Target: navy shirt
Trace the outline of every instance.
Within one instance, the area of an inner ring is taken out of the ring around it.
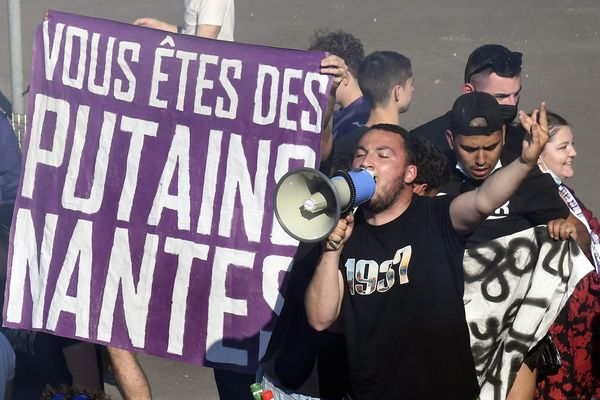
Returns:
[[[21,152],[16,135],[6,114],[0,112],[0,204],[14,203],[16,198],[19,182],[21,170]]]
[[[370,107],[368,102],[361,96],[349,105],[334,112],[333,117],[332,132],[334,139],[339,139],[356,128],[364,125],[367,121],[370,114]]]

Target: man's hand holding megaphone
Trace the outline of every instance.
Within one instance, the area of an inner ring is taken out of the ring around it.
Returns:
[[[353,213],[351,212],[343,218],[339,220],[338,224],[332,232],[328,237],[323,243],[324,251],[341,251],[343,245],[349,238],[351,234],[353,229],[354,219]]]

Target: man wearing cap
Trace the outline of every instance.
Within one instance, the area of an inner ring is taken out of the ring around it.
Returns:
[[[521,73],[522,53],[511,51],[502,45],[494,44],[487,44],[477,48],[470,54],[465,68],[463,93],[484,92],[493,96],[500,105],[502,112],[502,118],[507,126],[506,141],[506,148],[516,154],[520,154],[520,147],[525,133],[520,125],[511,125],[517,114],[517,109],[521,91]],[[414,129],[410,132],[419,136],[423,136],[431,141],[447,155],[451,161],[456,161],[446,139],[446,131],[450,128],[451,110],[445,114]]]
[[[350,215],[340,221],[326,241],[305,298],[308,321],[316,330],[325,330],[336,322],[344,329],[349,373],[349,394],[353,400],[374,399],[426,399],[465,400],[477,398],[479,392],[471,353],[462,297],[463,293],[462,257],[465,243],[464,238],[495,209],[503,205],[535,166],[548,135],[544,104],[539,124],[536,111],[531,119],[523,113],[520,118],[532,132],[532,140],[524,143],[520,157],[492,176],[477,190],[454,196],[423,197],[414,194],[412,187],[417,171],[407,132],[398,126],[382,124],[372,126],[360,140],[352,166],[372,170],[377,182],[376,192],[370,200],[359,208],[355,217]]]
[[[457,161],[451,181],[440,191],[454,195],[471,192],[482,187],[483,183],[502,171],[516,156],[508,152],[503,152],[505,129],[501,107],[492,96],[481,92],[473,92],[459,97],[454,104],[451,113],[451,126],[446,135],[449,147],[454,151]],[[552,190],[553,180],[534,167],[527,175],[515,193],[499,207],[468,236],[466,248],[543,224],[547,224],[549,235],[553,238],[566,238],[570,235],[577,238],[580,246],[589,236],[585,234],[578,234],[569,210],[556,191]],[[539,366],[542,347],[528,353],[525,358],[508,398],[512,399],[533,397],[536,377],[535,371]]]
[[[482,92],[473,92],[457,99],[451,112],[451,127],[446,133],[447,145],[453,152],[457,161],[450,182],[441,189],[444,193],[459,194],[477,188],[493,173],[509,163],[517,157],[513,153],[504,150],[505,138],[505,128],[501,106],[494,102],[492,96]],[[590,235],[584,234],[584,228],[571,214],[557,192],[552,190],[553,180],[546,174],[541,173],[538,169],[534,169],[526,178],[514,195],[500,207],[469,236],[467,247],[526,229],[541,224],[547,224],[550,220],[565,219],[576,227],[578,235],[578,244],[583,248]]]

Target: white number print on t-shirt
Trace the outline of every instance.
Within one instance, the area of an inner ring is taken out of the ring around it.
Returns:
[[[399,284],[405,284],[409,282],[408,269],[412,253],[412,248],[410,245],[397,250],[393,259],[384,261],[380,264],[373,260],[357,260],[353,258],[348,259],[345,264],[346,270],[346,278],[351,295],[370,295],[376,291],[382,293],[387,291],[395,284],[397,275]]]

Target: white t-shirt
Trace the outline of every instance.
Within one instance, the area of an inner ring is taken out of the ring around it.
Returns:
[[[8,381],[14,379],[15,369],[15,354],[13,349],[6,337],[0,332],[0,399],[4,400],[5,397],[6,385]]]
[[[197,26],[200,25],[213,25],[221,27],[217,39],[229,41],[233,41],[234,27],[234,0],[185,0],[184,22],[183,31],[184,34],[195,35]]]

